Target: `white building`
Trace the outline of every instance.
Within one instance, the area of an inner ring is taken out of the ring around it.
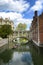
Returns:
[[[1,16],[0,21],[0,26],[6,24],[11,25],[12,29],[13,31],[14,29],[14,22],[11,20],[7,18],[3,19]]]

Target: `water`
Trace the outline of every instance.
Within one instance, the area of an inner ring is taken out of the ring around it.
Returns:
[[[24,43],[24,44],[29,41],[28,40],[27,38],[19,37],[15,39],[13,39],[13,42],[20,43],[20,44]]]
[[[29,43],[28,45],[24,45],[19,48],[20,49],[16,48],[18,49],[13,49],[7,50],[0,54],[0,65],[43,65],[43,48],[36,48],[33,44]]]

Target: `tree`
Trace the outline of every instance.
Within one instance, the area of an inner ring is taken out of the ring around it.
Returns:
[[[20,30],[21,31],[26,30],[27,26],[24,22],[24,24],[21,23],[20,22],[16,28],[16,30]]]
[[[2,25],[0,28],[0,37],[5,38],[7,38],[8,35],[12,34],[13,31],[12,30],[11,25]]]

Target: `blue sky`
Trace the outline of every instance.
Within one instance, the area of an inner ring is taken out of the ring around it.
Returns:
[[[42,4],[43,6],[43,0],[0,0],[0,17],[3,17],[5,20],[5,18],[9,18],[14,21],[14,25],[16,26],[20,23],[26,23],[27,25],[27,30],[29,30],[34,14],[34,11],[37,10],[38,11],[38,15],[40,15],[41,14],[43,9]]]

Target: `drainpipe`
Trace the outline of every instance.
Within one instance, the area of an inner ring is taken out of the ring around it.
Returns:
[[[37,18],[38,26],[38,47],[40,43],[39,32],[39,17],[37,17],[38,19]]]

